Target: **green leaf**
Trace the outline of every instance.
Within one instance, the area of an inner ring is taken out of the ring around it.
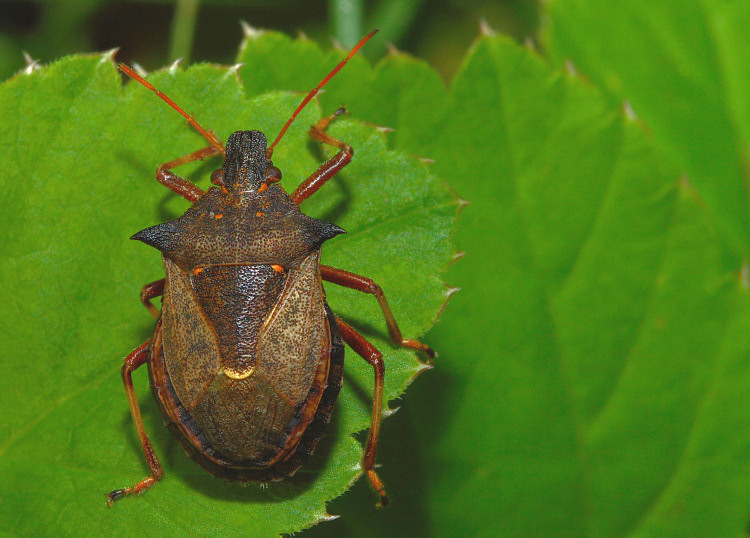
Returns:
[[[750,433],[750,376],[747,335],[750,324],[747,284],[738,278],[743,270],[729,229],[660,149],[640,123],[629,118],[618,103],[588,83],[552,67],[534,53],[499,37],[483,36],[469,53],[449,92],[419,70],[419,62],[397,55],[355,75],[359,81],[342,90],[334,82],[321,99],[331,107],[359,101],[350,91],[362,91],[371,107],[352,114],[395,128],[393,145],[437,159],[432,168],[471,203],[462,212],[455,242],[467,254],[449,270],[446,281],[461,288],[428,338],[440,353],[435,371],[408,390],[402,410],[386,427],[380,452],[381,472],[394,501],[388,512],[374,514],[365,507],[368,491],[361,485],[331,506],[348,517],[308,533],[358,535],[454,535],[509,536],[738,535],[744,527],[748,497]],[[302,61],[319,70],[314,47],[278,38],[277,61]],[[405,73],[392,93],[377,97],[367,92],[380,73]],[[402,97],[429,94],[430,113],[403,106]]]
[[[670,157],[695,187],[739,254],[747,260],[750,249],[750,213],[749,204],[750,160],[747,149],[750,142],[750,101],[747,90],[750,85],[750,46],[746,37],[750,14],[750,4],[742,1],[702,0],[698,2],[680,2],[675,0],[651,2],[641,0],[624,3],[613,1],[592,3],[576,0],[557,0],[550,3],[551,21],[546,36],[553,56],[560,62],[568,58],[575,67],[607,91],[614,100],[628,100],[637,114],[646,122],[661,150]]]
[[[373,511],[373,494],[363,479],[326,509],[344,516],[305,534],[445,536],[726,536],[745,532],[750,476],[750,316],[741,203],[734,197],[741,180],[726,173],[698,178],[706,148],[647,112],[646,100],[663,100],[664,90],[611,85],[639,69],[659,73],[640,55],[600,79],[601,63],[572,60],[591,80],[572,75],[502,37],[481,36],[448,89],[425,63],[395,52],[372,68],[357,55],[320,96],[320,109],[305,110],[274,154],[286,180],[303,178],[331,150],[304,142],[309,123],[345,104],[352,114],[333,123],[330,131],[355,146],[355,162],[304,207],[312,214],[333,220],[351,231],[324,248],[325,262],[373,276],[384,287],[406,334],[426,331],[447,291],[435,276],[451,252],[447,236],[456,202],[430,174],[444,178],[468,204],[454,238],[465,255],[443,277],[461,289],[426,339],[440,354],[433,370],[408,389],[399,413],[384,424],[377,460],[393,503],[387,510]],[[0,504],[1,526],[21,535],[80,528],[80,514],[92,528],[116,533],[149,515],[143,533],[270,533],[308,526],[325,514],[324,502],[341,493],[355,476],[360,449],[346,434],[366,426],[372,372],[349,353],[346,386],[324,445],[304,474],[261,491],[215,481],[189,462],[161,427],[142,372],[137,381],[147,423],[168,470],[164,482],[137,500],[131,498],[108,512],[101,505],[104,491],[144,476],[144,467],[116,372],[123,354],[149,335],[150,322],[135,298],[141,284],[159,277],[158,255],[124,240],[134,230],[176,216],[187,206],[150,180],[155,165],[202,146],[202,140],[141,86],[122,91],[108,61],[76,58],[10,82],[0,89],[0,116],[11,119],[0,136],[18,151],[4,155],[9,209],[0,213],[4,244],[1,274],[7,284],[2,319],[8,358],[0,363],[6,438],[0,442],[0,476],[9,487]],[[309,91],[345,53],[271,33],[249,34],[240,52],[242,87],[224,70],[204,66],[183,72],[154,74],[153,81],[223,137],[241,124],[275,133],[302,96],[265,93],[277,90]],[[372,299],[329,287],[330,305],[350,319],[387,354],[388,393],[395,397],[416,371],[412,355],[393,349],[384,339],[384,325]],[[729,110],[735,140],[747,140],[741,96],[750,94],[739,70],[745,45],[727,41],[722,64],[733,66],[732,91],[717,94],[714,110]],[[680,68],[705,72],[702,54],[689,52]],[[643,24],[630,29],[659,29],[659,19],[643,5]],[[578,43],[609,34],[592,27],[574,32]],[[725,9],[706,3],[705,17],[720,22]],[[205,179],[212,165],[206,164],[185,172]],[[640,119],[631,119],[620,104],[628,97]],[[610,34],[626,17],[607,13]],[[733,164],[718,163],[724,172],[743,162],[733,149]],[[406,154],[433,158],[429,169]],[[367,123],[396,129],[384,135]],[[565,16],[554,8],[552,28]],[[562,44],[549,42],[558,59]]]
[[[166,432],[149,391],[145,369],[134,376],[147,430],[166,469],[165,479],[138,499],[128,497],[107,510],[104,495],[110,490],[135,483],[147,473],[118,372],[125,354],[149,337],[154,324],[137,299],[141,286],[163,276],[158,252],[127,238],[138,230],[179,216],[189,205],[154,181],[155,166],[205,146],[206,142],[172,110],[138,83],[123,87],[110,56],[70,56],[30,74],[17,76],[0,86],[0,116],[5,119],[2,133],[5,209],[0,215],[1,241],[0,276],[4,285],[0,326],[4,339],[0,376],[1,407],[0,478],[7,487],[0,494],[0,527],[18,535],[82,534],[175,535],[272,535],[300,530],[327,518],[325,502],[345,492],[359,475],[362,448],[350,435],[369,426],[373,370],[351,351],[347,355],[345,382],[332,422],[312,459],[293,478],[261,488],[215,480],[191,462]],[[302,207],[310,215],[332,219],[350,232],[323,247],[324,262],[372,277],[384,288],[405,335],[417,337],[431,326],[446,298],[439,276],[451,254],[449,235],[459,202],[418,159],[387,149],[383,133],[354,119],[340,119],[329,130],[357,148],[356,160]],[[298,95],[277,92],[248,100],[232,69],[201,65],[155,73],[148,79],[225,140],[233,130],[258,129],[274,136],[300,100]],[[383,318],[373,296],[327,286],[330,305],[381,349],[388,365],[385,394],[389,400],[398,396],[423,367],[413,353],[394,348],[388,339]],[[274,152],[274,163],[282,169],[288,191],[315,169],[329,151],[307,141],[306,129],[323,114],[313,102],[300,116]],[[177,172],[207,187],[207,177],[220,160],[181,167]]]

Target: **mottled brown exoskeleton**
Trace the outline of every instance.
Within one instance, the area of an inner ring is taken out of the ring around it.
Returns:
[[[376,295],[387,322],[390,336],[394,343],[433,355],[432,349],[414,339],[403,339],[381,288],[368,278],[320,264],[321,244],[345,231],[328,222],[308,217],[297,206],[352,160],[353,148],[323,132],[340,110],[311,127],[310,137],[340,149],[289,196],[277,183],[282,173],[271,163],[273,148],[301,109],[375,32],[371,32],[307,95],[270,147],[261,131],[237,131],[230,136],[225,146],[177,105],[125,65],[119,66],[126,74],[156,93],[186,118],[211,143],[209,147],[158,167],[157,180],[194,204],[181,218],[140,231],[132,237],[162,251],[165,277],[142,288],[141,300],[158,321],[153,337],[134,350],[125,360],[122,375],[130,408],[151,474],[133,486],[108,493],[109,504],[130,493],[140,493],[160,479],[164,472],[146,434],[130,375],[137,368],[147,363],[151,388],[167,427],[193,459],[212,474],[228,480],[272,482],[292,475],[312,452],[330,418],[342,382],[344,341],[374,367],[375,379],[371,427],[362,465],[384,506],[389,501],[374,468],[381,416],[384,368],[380,352],[328,308],[322,280]],[[222,168],[211,175],[214,186],[206,192],[170,171],[179,165],[219,154],[226,156]],[[162,294],[161,313],[150,301]]]

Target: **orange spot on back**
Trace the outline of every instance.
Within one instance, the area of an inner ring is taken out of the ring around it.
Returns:
[[[270,266],[278,273],[282,273],[284,272],[284,268],[282,266],[274,264]]]
[[[195,276],[198,276],[202,271],[203,273],[204,269],[205,268],[199,267],[195,269],[194,270],[193,272]]]

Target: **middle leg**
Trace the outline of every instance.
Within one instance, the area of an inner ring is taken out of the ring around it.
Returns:
[[[403,338],[400,330],[381,287],[371,279],[357,274],[325,265],[320,265],[323,280],[345,287],[374,295],[377,299],[386,321],[390,338],[395,344],[412,349],[425,352],[431,359],[435,357],[435,353],[433,349],[417,340],[409,338]]]

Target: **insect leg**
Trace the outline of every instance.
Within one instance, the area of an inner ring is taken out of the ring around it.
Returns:
[[[158,319],[160,314],[159,309],[150,300],[163,294],[165,279],[163,278],[148,284],[143,287],[140,296],[141,301],[154,318]]]
[[[381,287],[369,278],[329,266],[321,265],[321,275],[324,280],[345,287],[374,295],[377,299],[386,321],[390,338],[395,344],[413,349],[419,351],[424,351],[431,358],[435,358],[435,352],[428,346],[415,339],[403,338],[400,330]]]
[[[216,155],[221,154],[220,150],[212,146],[205,148],[161,165],[157,168],[156,179],[162,184],[179,195],[194,203],[204,194],[204,191],[195,185],[171,172],[171,169],[184,164]]]
[[[330,116],[323,118],[310,128],[308,133],[311,138],[338,148],[340,151],[324,163],[312,174],[298,186],[291,196],[292,201],[298,205],[313,194],[324,184],[336,174],[351,161],[354,153],[351,146],[327,134],[324,130],[334,118],[345,113],[346,109],[342,107],[337,110]]]
[[[151,475],[130,487],[111,491],[107,496],[107,502],[110,506],[117,500],[127,495],[134,493],[138,494],[154,484],[163,476],[163,470],[153,449],[146,433],[132,381],[132,371],[145,364],[148,352],[149,341],[147,340],[126,358],[121,371],[123,381],[128,399],[132,417],[136,427],[139,439],[141,443]]]
[[[371,425],[363,460],[363,467],[372,485],[381,497],[378,507],[386,506],[390,503],[385,491],[384,486],[374,469],[377,445],[379,439],[382,411],[385,365],[380,352],[352,327],[336,316],[337,323],[343,339],[353,350],[367,361],[374,368],[375,378]]]

